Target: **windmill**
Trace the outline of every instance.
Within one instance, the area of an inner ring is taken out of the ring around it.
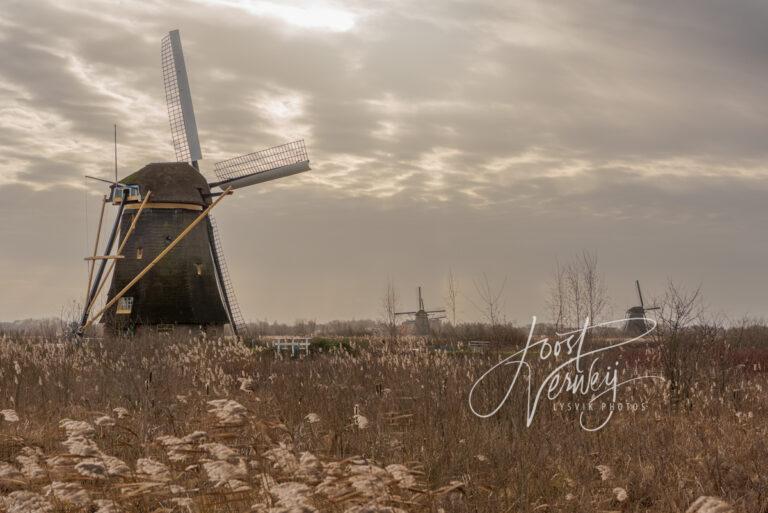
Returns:
[[[625,333],[634,336],[639,336],[648,331],[648,325],[646,316],[646,312],[659,309],[659,307],[647,307],[645,306],[639,283],[639,280],[636,280],[636,288],[639,302],[639,306],[634,306],[629,308],[626,313],[626,318],[627,320],[624,329]]]
[[[132,331],[147,326],[172,329],[177,326],[218,327],[229,324],[237,335],[244,326],[224,257],[216,225],[209,212],[234,190],[311,170],[303,139],[219,162],[214,165],[216,180],[210,182],[198,171],[202,156],[179,31],[174,29],[161,40],[162,73],[176,161],[149,164],[119,181],[109,182],[111,191],[103,200],[117,206],[117,215],[102,255],[97,255],[98,235],[93,256],[86,258],[91,264],[85,304],[78,331],[79,335],[100,318],[112,332]],[[95,314],[90,312],[111,271],[114,271],[105,306]]]
[[[409,312],[396,312],[395,316],[406,315],[413,315],[414,317],[413,321],[416,335],[427,337],[430,335],[430,321],[445,318],[445,315],[436,315],[439,314],[445,314],[445,309],[433,310],[426,310],[424,304],[421,287],[419,285],[418,290],[418,310]]]

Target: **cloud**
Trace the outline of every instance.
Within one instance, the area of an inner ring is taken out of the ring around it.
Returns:
[[[347,31],[353,28],[355,24],[355,16],[352,12],[326,5],[322,5],[318,2],[308,2],[297,5],[289,5],[273,2],[253,0],[205,0],[201,3],[214,7],[232,7],[240,9],[255,16],[266,16],[301,27],[326,29],[333,31]]]
[[[0,199],[18,215],[18,224],[69,248],[62,232],[82,235],[84,197],[98,198],[98,186],[85,186],[81,175],[112,176],[112,125],[118,123],[120,174],[173,157],[159,66],[159,40],[170,28],[181,30],[206,169],[214,162],[300,137],[306,139],[314,172],[239,193],[221,213],[234,275],[245,291],[239,292],[247,317],[367,317],[376,314],[378,284],[391,274],[405,287],[421,281],[437,292],[447,265],[462,270],[468,284],[472,274],[485,271],[516,278],[508,315],[521,319],[542,309],[544,285],[556,256],[596,247],[617,290],[643,273],[650,287],[669,276],[718,284],[717,304],[734,311],[768,308],[751,276],[768,249],[755,234],[765,220],[761,205],[768,133],[766,9],[758,2],[619,3],[595,0],[573,4],[473,2],[332,2],[199,1],[107,4],[82,0],[9,4],[0,18]],[[56,301],[79,294],[76,271],[34,238],[1,254],[9,270],[24,265],[61,271],[49,290]],[[69,211],[64,229],[46,221],[51,204]],[[23,316],[30,306],[7,306],[5,316]],[[721,249],[726,242],[739,266],[731,265]],[[0,279],[25,280],[5,272]]]

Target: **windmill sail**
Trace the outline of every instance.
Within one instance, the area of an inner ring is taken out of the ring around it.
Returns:
[[[202,159],[197,129],[189,85],[180,37],[178,30],[173,30],[163,38],[161,46],[162,70],[167,105],[173,142],[177,161],[196,162]]]
[[[303,139],[292,142],[252,153],[232,158],[215,164],[214,171],[220,181],[210,184],[211,186],[230,187],[234,189],[296,174],[310,170],[308,156]]]
[[[638,336],[646,333],[649,329],[649,325],[647,321],[646,312],[660,309],[656,306],[650,307],[645,306],[639,282],[639,280],[636,280],[636,289],[638,297],[639,306],[634,306],[629,308],[626,313],[626,322],[624,328],[625,332],[635,336]]]
[[[245,327],[245,322],[235,296],[233,287],[224,256],[217,226],[213,217],[208,215],[208,224],[209,238],[211,245],[211,252],[215,267],[221,295],[225,305],[232,329],[236,335],[243,335]]]
[[[643,298],[640,287],[639,282],[639,280],[636,280],[636,285],[639,301],[641,309],[642,308],[644,308],[644,303]]]
[[[409,312],[395,312],[395,316],[408,315],[413,315],[414,319],[405,322],[409,323],[413,323],[415,334],[418,336],[422,336],[429,337],[431,332],[430,321],[447,318],[445,315],[434,315],[437,314],[445,314],[445,309],[426,310],[424,304],[421,287],[419,285],[417,294],[418,302],[418,310]]]

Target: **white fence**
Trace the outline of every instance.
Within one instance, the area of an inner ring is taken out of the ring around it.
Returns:
[[[480,341],[474,340],[476,341],[469,341],[468,344],[469,349],[473,352],[484,352],[490,347],[490,342],[486,341]]]
[[[305,354],[309,354],[309,349],[312,338],[310,337],[270,337],[271,344],[277,354],[281,353],[283,351],[289,351],[291,356],[294,357],[299,356],[302,352]]]

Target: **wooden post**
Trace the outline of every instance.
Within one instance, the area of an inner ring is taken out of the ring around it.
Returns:
[[[98,249],[98,245],[100,240],[100,236],[107,197],[108,196],[104,195],[102,204],[101,208],[100,219],[98,224],[97,233],[94,245],[93,256],[95,257],[97,253]],[[86,293],[86,302],[88,299],[88,294],[90,293],[95,265],[95,261],[91,261],[90,265],[87,288]]]
[[[227,188],[222,196],[218,198],[210,205],[188,226],[151,262],[119,292],[96,314],[91,317],[84,327],[84,329],[88,327],[130,290],[134,285],[191,232],[191,230],[201,222],[219,202],[232,192],[231,188]]]
[[[148,191],[137,212],[132,221],[130,226],[122,240],[116,252],[116,255],[120,256],[126,244],[128,239],[133,232],[140,216],[141,216],[143,210],[148,203],[152,191]],[[91,302],[88,306],[88,312],[93,306],[97,298],[110,276],[115,266],[115,261],[111,262],[106,274]]]

